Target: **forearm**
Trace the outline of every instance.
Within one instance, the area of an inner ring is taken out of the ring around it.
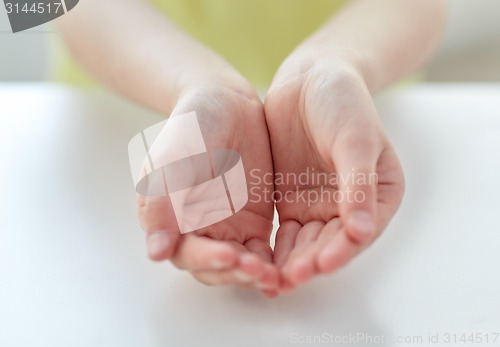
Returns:
[[[442,31],[445,19],[446,5],[446,0],[352,0],[342,12],[335,16],[318,31],[296,49],[292,55],[292,59],[297,58],[315,63],[319,61],[344,63],[348,61],[361,75],[372,93],[393,82],[416,69],[424,63],[435,47]]]
[[[60,28],[73,56],[81,64],[96,78],[113,89],[145,106],[168,115],[181,92],[189,87],[215,78],[223,82],[227,80],[233,81],[242,79],[232,67],[214,53],[188,36],[141,0],[87,0],[82,2],[74,10],[60,20]]]

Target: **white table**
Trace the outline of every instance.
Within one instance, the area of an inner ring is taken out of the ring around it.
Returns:
[[[500,85],[423,85],[387,93],[378,98],[377,104],[389,134],[402,159],[407,181],[407,192],[402,207],[383,237],[370,249],[337,274],[315,280],[292,294],[271,301],[251,291],[228,288],[206,288],[166,263],[155,265],[146,259],[144,238],[136,220],[134,191],[129,172],[127,153],[127,141],[141,129],[160,120],[159,116],[103,93],[85,93],[49,84],[2,84],[0,88],[0,347],[195,346],[283,346],[304,344],[311,339],[324,344],[335,345],[359,345],[400,346],[427,345],[429,337],[439,338],[440,345],[461,346],[499,346],[500,320]],[[484,343],[453,343],[455,332],[457,340],[464,334],[478,333]]]

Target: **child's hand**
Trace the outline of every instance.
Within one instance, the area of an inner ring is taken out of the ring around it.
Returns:
[[[244,208],[232,217],[197,231],[181,235],[173,211],[169,198],[155,198],[138,195],[139,216],[143,229],[147,232],[149,257],[155,260],[170,259],[175,266],[189,271],[200,282],[210,285],[233,284],[260,288],[271,297],[279,285],[279,274],[273,260],[269,239],[272,228],[273,204],[269,199],[251,199]],[[272,175],[272,164],[268,132],[265,121],[263,106],[255,93],[249,88],[226,81],[218,81],[187,89],[181,93],[172,114],[182,114],[195,111],[201,126],[207,148],[222,148],[233,149],[241,155],[248,179],[250,169],[257,169],[260,174]],[[266,186],[263,179],[258,191],[273,191],[272,182]],[[164,156],[168,152],[168,148],[164,148]]]
[[[404,180],[399,161],[383,130],[371,97],[363,80],[353,67],[346,63],[314,61],[314,65],[288,64],[281,67],[265,100],[266,118],[270,134],[276,182],[277,207],[280,223],[275,246],[275,262],[281,270],[284,280],[281,290],[290,290],[299,284],[307,281],[315,275],[329,273],[344,265],[379,236],[395,213],[402,199],[404,188]]]

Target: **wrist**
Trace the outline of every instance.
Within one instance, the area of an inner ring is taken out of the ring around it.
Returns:
[[[327,74],[341,80],[355,79],[362,82],[370,92],[374,92],[377,87],[376,77],[373,72],[371,60],[367,55],[363,55],[353,50],[345,49],[331,49],[323,50],[305,46],[300,47],[285,60],[279,69],[273,82],[273,84],[285,83],[293,79],[298,80],[302,83],[307,83],[308,79]]]
[[[181,99],[185,97],[190,97],[194,94],[210,98],[211,97],[216,98],[222,95],[234,95],[245,99],[258,100],[257,93],[250,83],[235,70],[228,68],[215,68],[217,67],[203,68],[198,67],[191,69],[187,69],[183,72],[179,74],[175,81],[169,89],[172,91],[169,95],[168,99],[163,110],[164,114],[169,115]]]

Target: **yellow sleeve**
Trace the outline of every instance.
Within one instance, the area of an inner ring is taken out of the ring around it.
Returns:
[[[313,32],[328,18],[344,4],[345,0],[181,0],[150,0],[153,6],[166,15],[193,37],[217,52],[227,60],[251,82],[262,89],[269,85],[275,72],[281,63],[297,45]],[[56,41],[53,46],[55,60],[51,74],[55,80],[81,86],[95,86],[95,82],[73,61],[64,47]]]

